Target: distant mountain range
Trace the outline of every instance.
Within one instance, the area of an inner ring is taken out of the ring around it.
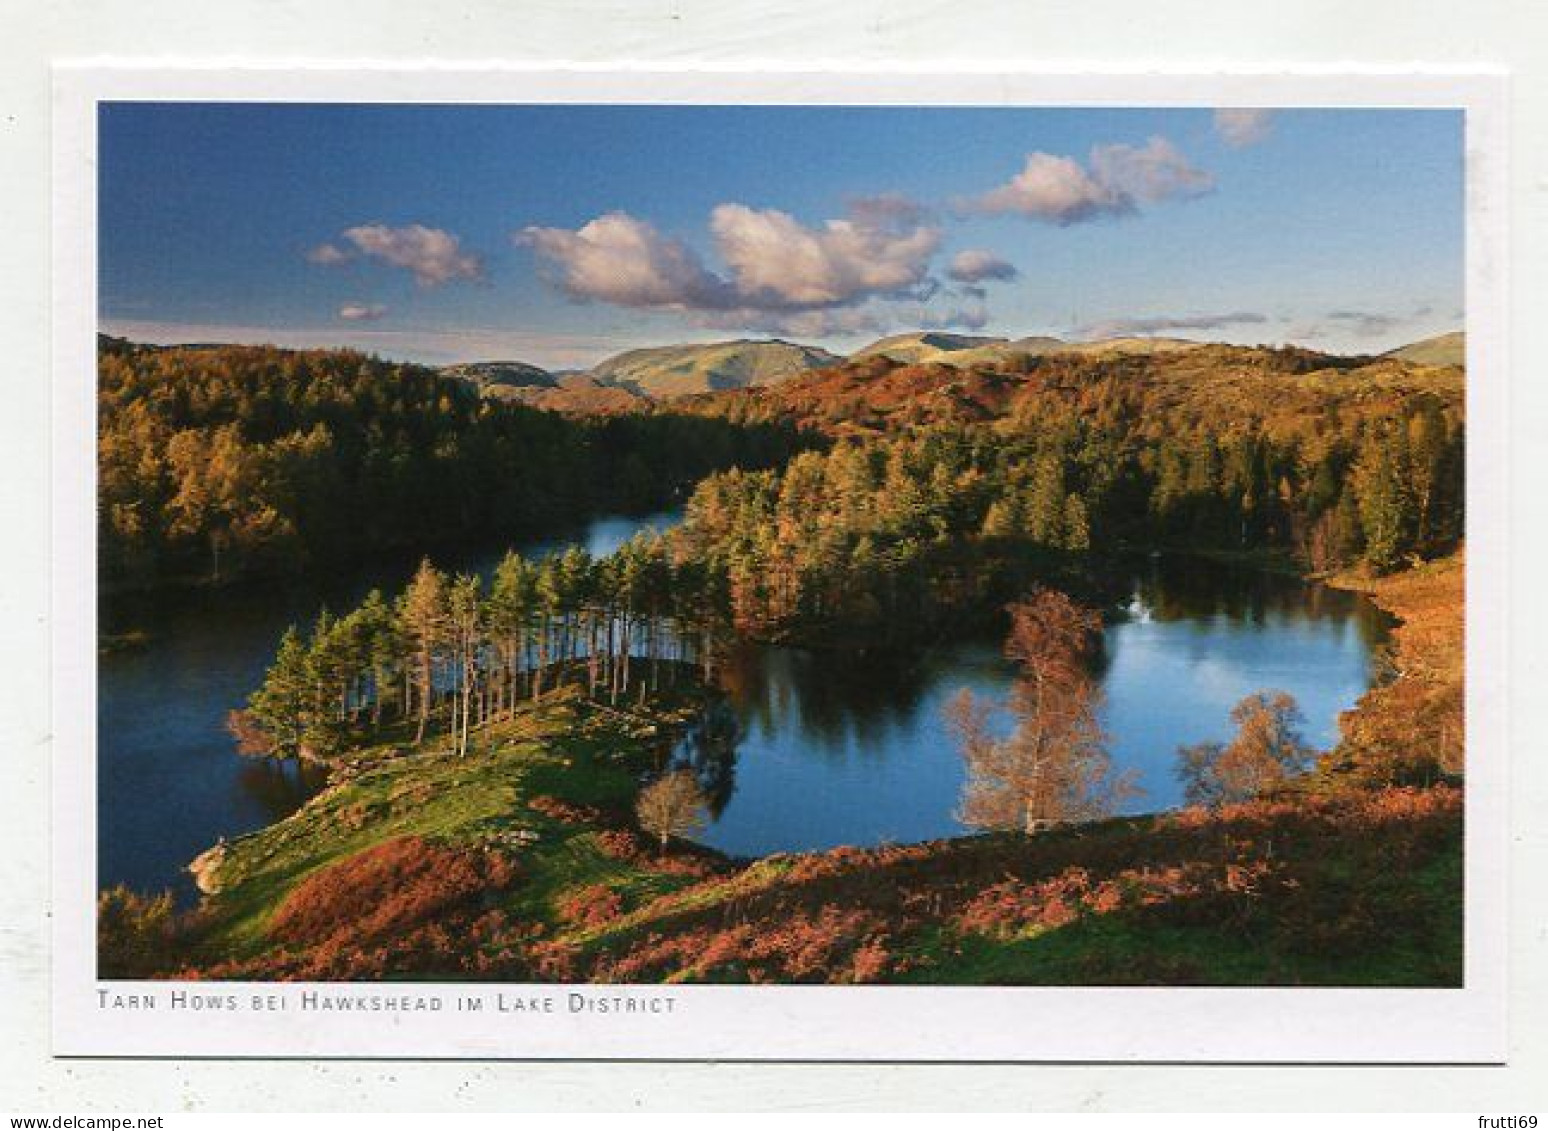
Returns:
[[[1421,390],[1460,405],[1465,395],[1466,376],[1459,367],[1430,365],[1393,356],[1334,355],[1306,349],[1203,343],[1150,343],[1138,349],[1127,342],[1104,342],[1055,351],[1045,364],[961,366],[937,362],[899,363],[874,353],[800,375],[770,387],[709,394],[693,400],[692,411],[732,417],[789,421],[833,435],[864,434],[935,424],[967,425],[1007,419],[1036,418],[1058,405],[1060,413],[1086,411],[1086,398],[1096,388],[1116,383],[1148,411],[1176,414],[1168,419],[1224,419],[1245,424],[1271,421],[1292,431],[1332,407],[1347,420],[1380,417],[1393,412]]]
[[[517,360],[472,362],[442,367],[441,373],[470,382],[484,396],[562,412],[597,414],[633,411],[664,399],[779,385],[798,375],[851,363],[878,361],[904,366],[945,366],[962,370],[1000,367],[1017,359],[1069,354],[1090,357],[1170,354],[1209,348],[1211,343],[1160,337],[1120,337],[1079,343],[1048,336],[1009,338],[927,331],[887,336],[844,358],[821,348],[775,339],[672,345],[631,350],[609,357],[588,371],[551,371]],[[1379,356],[1420,366],[1461,367],[1465,366],[1465,333],[1459,331],[1420,340]],[[105,352],[157,348],[99,334],[99,349]]]
[[[1054,337],[1005,338],[933,332],[899,334],[878,340],[845,358],[818,347],[772,339],[674,345],[629,350],[606,359],[586,373],[552,373],[526,363],[507,361],[469,363],[445,367],[440,371],[472,382],[484,395],[564,411],[626,411],[642,402],[779,384],[798,374],[834,366],[844,361],[883,358],[899,364],[943,364],[959,368],[999,364],[1015,356],[1041,356],[1054,353],[1100,354],[1113,352],[1148,353],[1195,347],[1201,343],[1171,339],[1131,338],[1073,344]]]

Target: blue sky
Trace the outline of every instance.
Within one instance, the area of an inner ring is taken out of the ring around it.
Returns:
[[[758,107],[361,106],[114,103],[101,107],[99,301],[103,329],[148,341],[214,340],[357,346],[387,355],[434,362],[511,357],[557,368],[586,366],[619,349],[670,342],[777,336],[848,350],[884,334],[931,327],[1010,337],[1039,334],[1078,338],[1144,333],[1370,352],[1461,326],[1464,265],[1462,114],[1448,110],[978,109]]]

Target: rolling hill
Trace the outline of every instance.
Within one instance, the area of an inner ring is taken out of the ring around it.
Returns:
[[[1390,351],[1382,356],[1422,365],[1463,367],[1466,362],[1466,336],[1464,332],[1457,331],[1420,340]]]
[[[1302,430],[1332,410],[1352,418],[1381,416],[1416,392],[1426,391],[1451,404],[1463,401],[1463,374],[1398,358],[1342,357],[1302,349],[1190,344],[1190,348],[1162,348],[1149,352],[1119,349],[1060,350],[1037,357],[969,367],[949,363],[903,364],[875,354],[804,374],[774,386],[694,397],[683,407],[738,420],[789,420],[837,435],[887,431],[927,424],[964,424],[1055,418],[1088,412],[1106,399],[1120,398],[1163,429],[1180,421],[1205,421],[1228,415],[1240,425],[1258,424],[1271,434]]]
[[[1051,352],[1076,354],[1088,356],[1148,355],[1172,353],[1202,348],[1210,343],[1178,338],[1129,336],[1100,339],[1090,341],[1064,344]]]
[[[1196,348],[1204,344],[1183,339],[1152,337],[1121,337],[1082,342],[1069,342],[1052,336],[1035,336],[1013,339],[930,332],[897,335],[879,340],[850,355],[850,359],[856,361],[879,357],[906,364],[942,364],[961,369],[998,365],[1017,357],[1040,357],[1056,354],[1099,356],[1164,353]]]
[[[948,355],[1008,345],[1007,339],[989,336],[981,336],[936,332],[914,332],[895,335],[883,338],[851,354],[851,359],[856,360],[874,356],[882,356],[902,363],[923,363],[945,360]]]
[[[593,368],[590,374],[599,384],[624,388],[654,399],[700,393],[769,385],[801,372],[835,365],[842,359],[824,349],[777,340],[739,340],[715,343],[663,346],[628,351],[606,359]]]

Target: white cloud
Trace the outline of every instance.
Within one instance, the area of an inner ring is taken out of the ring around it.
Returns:
[[[841,305],[877,295],[901,294],[925,282],[930,261],[941,241],[940,229],[911,222],[877,223],[877,217],[864,214],[828,221],[820,227],[808,227],[778,209],[757,210],[741,204],[722,204],[712,211],[710,226],[719,254],[729,267],[734,288],[742,304],[756,309],[799,309]]]
[[[422,287],[436,287],[457,279],[474,280],[482,278],[483,270],[480,257],[462,249],[460,238],[447,231],[416,224],[400,227],[376,224],[352,227],[340,235],[345,246],[335,243],[325,243],[310,250],[305,257],[312,263],[325,266],[335,266],[361,256],[374,259],[410,272]]]
[[[1041,152],[1030,153],[1022,170],[1008,182],[962,204],[966,211],[993,214],[1016,214],[1064,226],[1107,217],[1120,217],[1137,211],[1139,203],[1156,203],[1170,199],[1187,199],[1204,194],[1214,187],[1213,175],[1191,164],[1171,142],[1157,135],[1141,147],[1118,144],[1095,146],[1085,167],[1073,158]]]
[[[575,230],[530,226],[515,235],[516,243],[534,249],[551,281],[577,299],[633,308],[699,313],[718,326],[795,325],[797,315],[856,307],[874,298],[927,298],[938,286],[929,276],[929,265],[942,240],[939,228],[922,223],[923,211],[900,196],[856,200],[846,217],[809,227],[784,212],[732,203],[717,206],[710,216],[709,231],[725,271],[712,270],[684,241],[664,235],[646,222],[623,212],[606,213]]]
[[[378,304],[348,303],[338,308],[337,317],[346,321],[374,321],[383,317],[387,312],[387,307]]]
[[[1133,203],[1109,186],[1102,184],[1074,159],[1041,152],[1028,154],[1023,170],[1009,181],[967,203],[971,210],[994,214],[1015,213],[1064,226],[1104,216],[1118,215],[1133,210]]]
[[[1239,108],[1223,108],[1215,110],[1213,122],[1215,131],[1226,144],[1236,148],[1254,145],[1266,139],[1272,131],[1273,121],[1273,112],[1265,109]]]
[[[696,254],[683,241],[661,235],[652,225],[622,212],[610,212],[593,220],[576,230],[530,226],[514,237],[519,245],[531,247],[545,264],[552,281],[576,299],[600,301],[624,307],[684,310],[724,308],[732,304],[728,286],[705,267]]]
[[[1191,199],[1212,191],[1215,184],[1213,175],[1195,166],[1167,139],[1155,135],[1143,147],[1115,144],[1094,147],[1089,164],[1099,181],[1127,197],[1148,203],[1155,203],[1171,199]]]
[[[1018,272],[1014,265],[992,252],[981,249],[967,249],[957,253],[950,262],[947,273],[950,278],[960,283],[972,284],[987,281],[1009,281],[1017,278]]]

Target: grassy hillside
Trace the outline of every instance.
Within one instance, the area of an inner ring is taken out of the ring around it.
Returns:
[[[1389,352],[1383,356],[1422,365],[1463,367],[1466,363],[1466,334],[1460,331],[1440,335],[1415,342]]]
[[[836,363],[840,359],[822,349],[776,340],[761,341],[739,340],[719,343],[667,346],[627,351],[603,361],[593,368],[590,375],[603,384],[620,386],[653,398],[669,397],[720,390],[769,385],[808,369],[819,368]]]
[[[1347,573],[1330,579],[1331,585],[1365,592],[1372,601],[1401,620],[1385,658],[1390,678],[1379,681],[1341,721],[1342,743],[1325,761],[1329,771],[1370,784],[1427,783],[1441,773],[1458,776],[1464,772],[1465,578],[1464,554],[1460,551],[1446,559],[1422,564],[1382,578]]]
[[[939,364],[961,369],[997,366],[1033,358],[1057,354],[1101,357],[1162,354],[1197,348],[1204,344],[1190,340],[1154,337],[1119,337],[1086,342],[1068,342],[1055,337],[1037,336],[1013,339],[934,332],[923,332],[897,335],[880,340],[851,354],[851,362],[881,357],[906,365]]]
[[[494,738],[492,749],[466,761],[434,754],[383,761],[334,787],[286,822],[226,846],[205,872],[214,887],[191,965],[199,976],[242,978],[486,977],[643,982],[662,981],[930,982],[952,984],[1193,984],[1448,985],[1461,977],[1461,791],[1449,786],[1334,793],[1079,826],[1039,836],[994,835],[897,847],[769,857],[744,866],[683,848],[659,857],[628,824],[626,805],[649,755],[640,737],[572,702],[538,710]]]
[[[953,355],[982,349],[1003,347],[1009,344],[1005,338],[936,332],[914,332],[895,335],[880,339],[852,353],[851,360],[861,360],[871,357],[884,357],[904,364],[915,364],[939,361]]]

